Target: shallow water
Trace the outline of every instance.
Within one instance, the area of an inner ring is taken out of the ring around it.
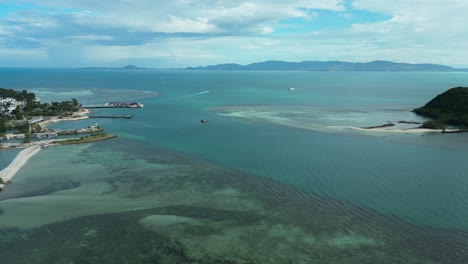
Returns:
[[[133,142],[132,146],[140,149],[139,153],[129,153],[127,147],[131,142],[123,138],[87,146],[51,147],[44,151],[49,159],[34,158],[6,193],[12,195],[2,202],[0,251],[8,263],[67,263],[71,262],[156,263],[188,263],[192,262],[217,263],[221,261],[239,263],[315,263],[350,263],[372,260],[381,263],[451,263],[462,263],[467,260],[465,234],[461,232],[425,229],[335,200],[299,191],[273,181],[195,158]],[[57,162],[82,172],[64,174],[50,167]],[[35,219],[26,217],[34,213]]]
[[[135,118],[128,120],[99,119],[99,125],[120,138],[94,144],[51,147],[34,156],[0,195],[1,254],[11,263],[188,263],[198,261],[202,263],[307,263],[467,263],[468,189],[466,154],[466,135],[406,134],[393,135],[345,130],[329,130],[330,126],[371,126],[399,120],[423,121],[409,111],[445,90],[468,81],[468,75],[461,73],[347,73],[267,72],[204,72],[2,69],[0,87],[35,89],[41,100],[57,90],[56,97],[71,96],[90,104],[134,99],[146,104],[142,109],[118,109],[96,110],[99,114],[133,114]],[[90,125],[94,120],[53,124],[52,128],[68,130]],[[243,113],[235,119],[217,114],[222,113]],[[150,99],[145,91],[162,93]],[[200,123],[199,119],[208,119],[209,123]],[[18,258],[16,252],[27,252]]]

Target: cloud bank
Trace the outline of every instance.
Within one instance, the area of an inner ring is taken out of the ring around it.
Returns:
[[[74,0],[41,0],[21,1],[0,0],[0,6],[15,6],[15,12],[0,14],[0,66],[59,66],[68,67],[91,66],[115,66],[132,63],[147,67],[182,67],[231,62],[244,64],[265,60],[332,60],[369,61],[379,59],[420,63],[438,63],[461,67],[467,66],[465,46],[468,42],[468,33],[464,29],[464,15],[468,9],[468,2],[449,0],[406,1],[362,0],[347,1],[337,0],[293,0],[289,1],[269,0],[175,0],[170,1],[154,0],[120,0],[108,1]]]

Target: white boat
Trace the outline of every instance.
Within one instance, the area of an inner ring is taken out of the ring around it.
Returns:
[[[133,102],[135,103],[131,103],[126,106],[129,108],[140,108],[144,107],[144,105],[138,102]]]

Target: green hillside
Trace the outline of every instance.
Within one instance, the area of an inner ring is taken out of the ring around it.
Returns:
[[[445,92],[437,96],[422,107],[413,110],[416,114],[434,119],[432,122],[433,124],[438,123],[442,125],[468,126],[468,87],[455,87],[457,88],[452,88]]]

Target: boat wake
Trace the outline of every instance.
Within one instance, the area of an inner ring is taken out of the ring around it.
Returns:
[[[209,91],[205,91],[201,92],[193,94],[182,96],[177,98],[169,99],[168,99],[164,101],[160,101],[159,103],[163,103],[171,101],[182,100],[180,99],[185,99],[193,97],[204,94],[209,93],[211,92]]]
[[[192,97],[199,95],[205,94],[211,92],[209,91],[204,91],[202,92],[201,92],[194,94],[181,97],[179,99],[187,98]]]

